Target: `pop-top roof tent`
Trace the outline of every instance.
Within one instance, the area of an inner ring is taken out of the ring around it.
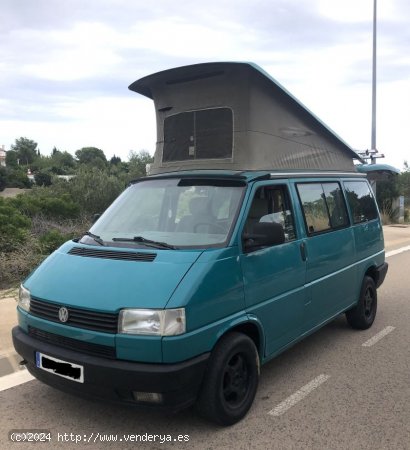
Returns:
[[[361,159],[349,146],[277,82],[255,64],[241,62],[219,62],[192,65],[170,69],[141,78],[130,85],[130,89],[154,100],[157,125],[157,146],[151,170],[152,174],[184,170],[203,169],[256,170],[281,170],[285,169],[355,171],[353,159]]]

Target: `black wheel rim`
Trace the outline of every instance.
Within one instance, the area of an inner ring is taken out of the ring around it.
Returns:
[[[369,286],[366,290],[364,297],[364,311],[366,318],[370,318],[371,317],[373,313],[374,299],[374,293],[373,291]]]
[[[225,369],[223,379],[223,394],[225,402],[231,407],[237,407],[244,401],[247,396],[250,378],[250,373],[246,359],[243,354],[235,354],[228,362]]]

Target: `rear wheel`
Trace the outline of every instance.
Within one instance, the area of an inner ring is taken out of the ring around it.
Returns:
[[[197,403],[197,411],[204,417],[221,425],[230,425],[236,423],[244,417],[252,405],[257,390],[259,375],[259,355],[254,343],[248,336],[237,332],[232,332],[223,337],[212,352]]]
[[[352,328],[359,329],[369,329],[375,320],[377,309],[377,290],[373,279],[369,276],[365,276],[362,285],[358,304],[353,308],[346,312],[347,321]]]

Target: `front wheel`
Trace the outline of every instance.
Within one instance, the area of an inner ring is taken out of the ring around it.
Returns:
[[[373,279],[369,276],[365,276],[362,285],[358,304],[353,308],[346,312],[346,317],[349,324],[352,328],[364,330],[370,328],[375,319],[377,310],[377,290]]]
[[[256,393],[259,379],[259,356],[254,342],[246,335],[236,332],[231,332],[221,339],[212,352],[197,403],[197,411],[204,417],[221,425],[231,425],[242,419],[250,409]]]

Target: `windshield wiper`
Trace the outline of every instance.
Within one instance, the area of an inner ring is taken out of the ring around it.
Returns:
[[[103,246],[105,246],[104,242],[101,238],[101,237],[94,234],[88,231],[84,234],[92,238],[94,241]]]
[[[141,236],[135,236],[131,238],[123,238],[119,237],[117,238],[115,237],[111,240],[118,242],[137,242],[156,248],[172,249],[174,250],[178,248],[174,246],[166,243],[147,239]]]

